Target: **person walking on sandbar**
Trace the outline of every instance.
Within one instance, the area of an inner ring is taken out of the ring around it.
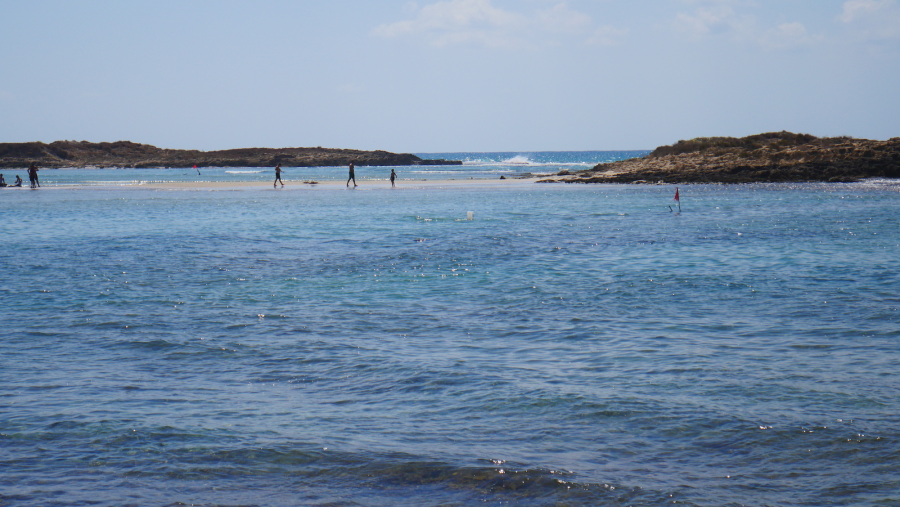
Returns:
[[[393,189],[395,186],[395,182],[396,174],[394,169],[392,168],[391,170],[390,179],[392,187]]]
[[[275,170],[276,176],[274,184],[273,183],[273,188],[277,188],[277,184],[280,182],[283,188],[284,184],[281,178],[281,175],[282,171],[280,163],[276,165]]]
[[[355,161],[351,161],[349,165],[349,175],[346,186],[349,187],[349,182],[352,180],[354,184],[354,187],[357,187],[357,184],[355,180]]]
[[[39,170],[36,164],[32,163],[28,169],[28,173],[30,180],[30,184],[31,184],[30,188],[34,189],[35,188],[40,187],[37,172]]]

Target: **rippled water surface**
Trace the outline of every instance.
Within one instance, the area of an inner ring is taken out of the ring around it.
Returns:
[[[637,505],[895,505],[900,503],[900,325],[900,225],[897,186],[887,181],[853,184],[682,186],[682,214],[670,212],[674,188],[666,186],[473,185],[420,188],[313,187],[227,191],[146,190],[137,188],[49,188],[0,192],[2,276],[0,280],[0,506],[64,505]]]

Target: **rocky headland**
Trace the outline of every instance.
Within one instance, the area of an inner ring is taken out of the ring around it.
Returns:
[[[900,178],[900,138],[893,138],[887,141],[876,141],[846,137],[820,138],[811,135],[777,132],[754,135],[742,138],[722,137],[699,138],[659,147],[645,157],[600,164],[588,170],[570,173],[563,171],[540,182],[597,183],[731,183],[809,181],[848,182],[866,178]]]
[[[168,149],[126,141],[93,143],[85,141],[58,141],[48,144],[40,142],[20,143],[0,143],[0,168],[27,168],[32,162],[43,168],[81,168],[86,167],[109,168],[187,168],[195,166],[202,167],[270,167],[279,164],[286,167],[313,167],[346,166],[352,161],[359,166],[461,165],[462,161],[434,160],[424,160],[413,154],[400,154],[383,151],[366,151],[345,149],[315,148],[249,148],[215,151],[182,150]]]

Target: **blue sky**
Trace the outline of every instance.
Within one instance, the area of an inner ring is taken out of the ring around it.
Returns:
[[[899,0],[559,0],[201,1],[197,0],[152,2],[0,0],[0,142],[73,140],[104,141],[128,140],[169,148],[222,149],[244,147],[320,146],[412,152],[648,149],[697,136],[739,136],[779,130],[880,139],[900,136],[900,5]]]

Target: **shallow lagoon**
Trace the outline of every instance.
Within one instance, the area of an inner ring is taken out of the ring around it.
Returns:
[[[575,171],[590,168],[597,164],[644,156],[648,151],[633,150],[629,151],[547,152],[429,153],[416,154],[424,159],[441,159],[462,161],[463,165],[433,166],[394,166],[400,181],[480,180],[518,177],[529,174],[550,174],[565,170]],[[201,167],[193,169],[183,168],[85,168],[41,169],[38,175],[42,186],[134,186],[176,183],[214,184],[233,183],[237,186],[250,183],[274,182],[274,167]],[[347,167],[286,167],[283,176],[285,182],[325,182],[346,181],[348,174]],[[392,167],[360,166],[356,168],[357,180],[373,183],[388,181]],[[7,182],[13,182],[18,173],[28,186],[28,177],[25,170],[4,169]]]
[[[900,400],[897,396],[900,220],[896,216],[897,184],[869,183],[681,187],[683,213],[670,213],[673,189],[667,186],[488,185],[316,187],[222,191],[101,187],[13,190],[0,194],[3,272],[0,288],[6,330],[0,344],[0,499],[5,505],[187,505],[463,505],[486,502],[519,505],[845,505],[899,502]]]

